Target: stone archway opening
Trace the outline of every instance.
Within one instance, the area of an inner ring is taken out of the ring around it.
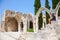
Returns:
[[[34,32],[33,26],[33,22],[31,20],[29,23],[29,29],[26,30],[29,32]]]
[[[43,19],[46,19],[45,21],[47,25],[49,23],[50,15],[49,16],[48,11],[47,13],[45,9],[43,10],[42,10],[38,17],[38,29],[40,30],[42,28],[43,24]],[[43,18],[43,15],[47,17],[45,17]],[[45,13],[44,14],[44,12],[45,12]],[[44,22],[44,24],[45,24],[45,23]]]
[[[46,11],[49,15],[51,19],[51,13],[49,9],[42,7],[40,8],[39,9],[35,16],[36,16],[36,28],[37,26],[36,31],[38,31],[38,17],[41,15],[38,15],[42,13],[42,11]],[[44,25],[45,22],[46,24],[46,17],[43,17],[43,24],[42,25]],[[45,26],[41,26],[43,27]]]
[[[58,16],[60,16],[60,7],[58,11]]]
[[[59,2],[54,10],[55,10],[56,16],[56,21],[60,18],[58,18],[60,15],[60,2]]]
[[[47,11],[46,13],[46,24],[50,23],[50,24],[52,23],[48,21],[50,21],[50,17]]]
[[[23,25],[24,27],[23,22],[21,22],[20,26],[21,24],[21,31],[23,31]]]
[[[17,32],[18,30],[18,24],[17,20],[13,17],[6,17],[5,20],[5,28],[6,32]]]
[[[38,29],[40,30],[42,27],[43,20],[42,17],[42,13],[40,13],[38,19]]]
[[[34,22],[30,21],[30,25],[29,28],[33,28],[33,23]]]

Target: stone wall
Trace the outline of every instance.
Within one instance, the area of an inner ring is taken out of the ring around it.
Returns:
[[[32,21],[32,15],[30,14],[24,14],[20,12],[15,12],[10,10],[6,10],[3,15],[2,18],[2,23],[3,21],[2,26],[3,28],[4,26],[3,30],[4,28],[4,31],[9,31],[7,32],[11,31],[15,31],[13,30],[18,29],[17,33],[18,32],[21,32],[22,31],[21,28],[22,30],[21,26],[21,22],[23,22],[23,32],[26,32],[27,30],[27,25],[29,28],[29,22]],[[28,22],[28,26],[27,24]]]

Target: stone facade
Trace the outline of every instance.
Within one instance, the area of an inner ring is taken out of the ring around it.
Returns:
[[[27,26],[29,27],[29,23],[28,26],[27,23],[31,21],[32,21],[32,15],[30,14],[24,14],[19,12],[9,11],[11,10],[6,10],[3,15],[2,20],[2,27],[4,27],[4,31],[8,31],[9,28],[9,31],[16,31],[18,30],[18,32],[22,32],[20,31],[26,32],[27,30]],[[24,25],[23,26],[23,27],[20,26]],[[15,29],[16,29],[17,30],[15,30]]]
[[[60,7],[60,2],[59,2],[54,10],[52,10],[52,12],[48,9],[44,7],[39,8],[39,9],[35,16],[33,16],[30,14],[24,14],[20,12],[16,12],[9,10],[4,11],[4,13],[2,17],[2,24],[1,25],[4,30],[4,31],[8,31],[9,28],[9,31],[15,31],[22,32],[20,31],[27,32],[27,28],[28,30],[30,25],[30,20],[33,24],[34,33],[35,32],[39,31],[38,30],[38,18],[40,13],[44,10],[47,12],[48,12],[48,13],[50,17],[51,20],[52,18],[52,13],[54,13],[56,18],[56,22],[58,18],[58,11]],[[43,27],[41,28],[44,28],[44,22],[46,26],[47,25],[46,22],[46,18],[44,14],[42,18],[43,18]],[[21,26],[22,26],[22,27],[21,28]],[[17,30],[16,31],[16,29],[17,29]]]

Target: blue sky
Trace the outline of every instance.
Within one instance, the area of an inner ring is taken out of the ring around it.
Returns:
[[[6,10],[11,10],[20,12],[27,13],[27,14],[30,13],[34,15],[34,0],[0,0],[0,22],[1,20],[2,15],[5,9]],[[44,8],[45,4],[45,0],[41,0],[41,6],[43,6]],[[49,5],[51,6],[52,5],[51,0],[49,0]],[[51,9],[52,9],[52,8],[51,7]]]

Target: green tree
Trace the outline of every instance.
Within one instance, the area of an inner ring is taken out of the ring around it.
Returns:
[[[57,5],[60,0],[52,0],[52,8],[55,9]]]
[[[38,23],[39,29],[41,29],[43,20],[42,17],[42,13],[40,13],[40,16],[38,18]]]
[[[50,9],[49,3],[48,0],[46,0],[45,3],[45,7],[49,9]],[[46,22],[48,25],[48,20],[50,17],[48,13],[46,11]]]
[[[41,0],[35,0],[34,4],[34,8],[35,16],[37,12],[41,6],[40,1]],[[38,18],[38,22],[39,30],[42,26],[42,13],[41,13]]]
[[[40,7],[41,7],[40,0],[35,0],[34,4],[34,8],[35,16],[37,12]]]
[[[52,0],[52,8],[55,9],[57,5],[60,0]],[[59,17],[60,15],[60,10],[59,8],[58,15]]]

